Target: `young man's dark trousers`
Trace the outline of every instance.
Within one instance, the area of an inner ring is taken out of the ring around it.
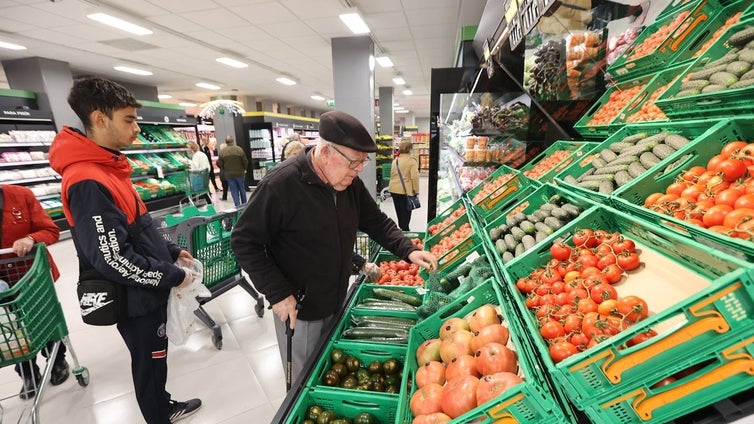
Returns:
[[[170,395],[165,389],[167,377],[167,358],[168,340],[164,330],[167,317],[167,306],[151,312],[144,316],[129,318],[116,325],[130,352],[132,361],[132,374],[137,401],[142,414],[147,424],[169,424],[170,400]]]

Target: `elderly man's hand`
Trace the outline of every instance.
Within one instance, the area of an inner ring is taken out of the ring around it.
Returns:
[[[272,305],[272,309],[274,313],[281,321],[285,322],[290,317],[290,328],[295,328],[295,324],[297,316],[297,302],[294,296],[291,295],[276,304]]]
[[[430,271],[436,271],[438,267],[437,259],[430,252],[421,250],[417,250],[410,253],[408,259],[413,263]]]

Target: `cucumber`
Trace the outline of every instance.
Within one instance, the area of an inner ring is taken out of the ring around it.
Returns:
[[[542,204],[539,208],[538,211],[544,211],[548,212],[557,207],[557,206],[552,203],[548,203],[550,202]],[[546,216],[550,216],[549,214]]]
[[[627,171],[629,164],[639,159],[635,156],[632,156],[633,160],[629,161],[628,160],[622,164],[617,164],[606,167],[600,169],[596,175],[613,174],[622,171]]]
[[[516,242],[520,242],[521,240],[526,234],[521,228],[517,227],[513,227],[512,229],[511,227],[511,233]]]
[[[526,215],[524,213],[520,212],[513,216],[515,217],[519,224],[526,219]]]
[[[614,185],[612,181],[606,180],[605,181],[601,181],[600,184],[597,189],[598,192],[604,194],[611,194],[614,190]]]
[[[754,28],[748,27],[744,29],[735,33],[728,38],[727,43],[733,46],[741,46],[746,44],[754,39]]]
[[[633,143],[616,142],[607,147],[609,149],[616,153],[621,153],[623,149],[628,148],[633,146]]]
[[[381,299],[390,300],[394,300],[398,301],[403,302],[412,306],[419,306],[422,304],[422,300],[420,297],[412,295],[402,291],[383,288],[374,288],[373,292],[375,296]]]
[[[370,302],[369,299],[365,299],[364,302],[360,303],[354,307],[355,309],[370,310],[393,311],[415,311],[416,307],[407,304],[403,302],[378,300],[372,299]]]
[[[737,60],[749,63],[754,63],[754,49],[748,48],[747,48],[740,51]]]
[[[554,232],[554,230],[542,222],[543,223],[537,223],[535,224],[535,228],[537,231],[537,233],[543,233],[547,235],[548,236]]]
[[[510,252],[506,251],[507,252],[503,253],[501,257],[502,259],[503,264],[505,264],[513,260],[514,259],[514,255]]]
[[[654,147],[660,143],[659,141],[652,141],[648,142],[642,142],[643,144],[636,143],[638,144],[633,147],[624,150],[619,158],[615,162],[625,158],[635,158],[642,153],[649,151]],[[635,161],[633,160],[624,159],[629,163]],[[612,161],[608,166],[614,165]]]
[[[664,143],[673,148],[677,150],[681,148],[691,141],[685,137],[681,135],[675,134],[670,134],[665,138]]]
[[[628,136],[621,140],[622,143],[634,144],[644,139],[649,135],[645,134],[647,133],[641,132],[630,136]]]
[[[514,251],[517,244],[518,244],[513,235],[509,233],[504,236],[504,241],[506,245],[507,249],[507,251],[513,252]]]
[[[564,182],[570,184],[576,185],[578,182],[578,180],[574,177],[572,175],[568,175],[563,178],[563,180]]]
[[[570,214],[566,211],[561,208],[557,208],[552,210],[552,216],[561,220],[566,220],[570,218]]]
[[[529,221],[525,220],[520,223],[519,226],[526,234],[534,234],[535,232],[535,228],[533,223]]]
[[[685,97],[697,95],[701,93],[701,90],[695,89],[691,89],[687,90],[680,91],[673,97]]]
[[[738,77],[731,73],[725,71],[721,71],[715,73],[709,77],[709,81],[713,84],[725,86],[726,87],[735,83],[738,82]]]
[[[352,327],[343,331],[342,335],[346,338],[355,339],[389,338],[408,338],[408,331],[403,329],[399,329],[388,327]]]
[[[608,173],[604,174],[594,175],[584,177],[580,180],[581,182],[598,181],[600,182],[605,180],[610,181],[614,180],[614,173],[606,174]]]
[[[638,155],[621,155],[615,160],[610,162],[605,168],[601,168],[601,169],[597,171],[601,171],[607,168],[618,165],[628,165],[638,159]],[[645,146],[640,147],[634,147],[630,149],[635,149],[644,148]],[[597,173],[599,172],[594,172]]]
[[[622,171],[615,174],[615,183],[620,187],[624,185],[629,183],[632,179],[630,175],[627,171]]]
[[[388,325],[395,326],[412,326],[416,324],[416,320],[408,318],[395,317],[378,315],[351,315],[351,321],[356,325],[360,325],[370,323],[376,323],[380,322]]]
[[[532,215],[533,215],[538,218],[538,222],[540,222],[551,215],[551,210],[555,208],[554,207],[555,206],[550,204],[546,204],[548,207],[547,209],[541,208],[533,213]],[[553,206],[552,208],[548,206]]]
[[[549,235],[550,234],[540,231],[538,231],[535,235],[535,241],[538,243],[546,239]]]
[[[510,228],[512,228],[516,226],[520,221],[514,216],[510,216],[506,218],[506,220],[505,224]]]
[[[501,255],[508,251],[507,246],[504,240],[503,239],[499,239],[495,241],[495,248],[497,252]]]
[[[590,190],[597,190],[603,182],[607,180],[594,180],[592,181],[581,181],[576,184],[578,187]]]
[[[522,245],[523,243],[525,249],[528,250],[532,248],[536,243],[536,239],[531,235],[527,235],[522,238]]]
[[[517,257],[525,253],[526,249],[523,243],[519,243],[516,247],[514,252],[514,256]]]
[[[544,224],[553,229],[553,231],[559,229],[564,225],[561,221],[554,217],[549,217],[544,220]]]
[[[664,159],[673,154],[676,150],[670,146],[666,144],[659,144],[652,149],[652,153],[656,155],[659,159]]]
[[[579,206],[574,205],[574,204],[567,203],[563,205],[560,207],[564,210],[573,218],[577,217],[581,214],[582,210]]]
[[[533,223],[539,222],[545,218],[540,216],[533,213],[528,215],[526,221]]]
[[[730,89],[735,89],[749,87],[753,85],[754,85],[754,78],[749,78],[751,79],[742,80],[735,83],[728,87]]]
[[[641,155],[639,159],[640,159],[641,165],[648,169],[652,167],[660,162],[660,160],[657,156],[650,152],[646,152]]]
[[[689,80],[708,80],[714,73],[721,72],[725,70],[728,62],[715,66],[708,67],[706,66],[700,70],[689,75]]]
[[[627,171],[631,177],[637,177],[646,171],[646,167],[645,169],[640,162],[635,162],[628,166],[629,167]]]
[[[600,153],[600,158],[606,162],[606,163],[611,161],[617,158],[617,154],[611,150],[609,149],[603,149]]]
[[[734,75],[739,78],[747,72],[752,69],[751,63],[744,61],[738,60],[728,64],[726,67],[726,72],[730,73]]]
[[[701,90],[701,93],[705,94],[710,93],[712,93],[726,90],[728,87],[724,85],[714,84],[710,84]],[[737,83],[731,84],[731,86],[736,84],[739,82],[735,82]]]
[[[701,90],[711,83],[707,80],[692,80],[682,83],[679,88],[679,91],[692,90]]]
[[[598,169],[605,166],[607,163],[607,161],[606,161],[600,157],[598,157],[591,161],[592,169]]]

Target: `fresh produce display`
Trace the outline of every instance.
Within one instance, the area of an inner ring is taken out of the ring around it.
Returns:
[[[680,28],[681,32],[686,26],[690,25],[690,22],[683,23],[691,12],[685,10],[680,13],[670,22],[657,28],[653,33],[643,40],[643,42],[632,49],[627,58],[628,61],[633,61],[648,55],[653,54],[659,45],[673,33]]]
[[[529,120],[529,106],[520,102],[516,102],[510,105],[502,104],[498,104],[491,106],[484,106],[478,111],[471,121],[475,133],[482,134],[492,131],[498,131],[505,134],[527,129]]]
[[[642,102],[640,109],[626,118],[627,123],[650,121],[668,120],[668,119],[664,112],[655,104],[656,99],[669,88],[672,83],[668,83],[653,91],[648,99]]]
[[[563,241],[554,242],[550,249],[551,260],[544,266],[533,270],[528,276],[519,278],[515,284],[516,288],[526,296],[526,307],[537,316],[541,337],[548,343],[551,359],[557,363],[572,355],[585,350],[647,317],[649,312],[646,300],[634,295],[619,296],[615,285],[626,291],[623,283],[628,277],[625,273],[639,269],[641,262],[634,242],[621,234],[600,229],[583,228],[575,231],[569,244]],[[628,342],[629,347],[642,341],[638,337]],[[654,336],[653,331],[641,335],[642,339]]]
[[[417,265],[401,260],[392,260],[388,261],[383,261],[378,263],[381,273],[380,279],[375,283],[381,285],[395,285],[418,286],[424,286],[424,281],[422,277],[417,274],[419,270]]]
[[[508,329],[498,314],[497,306],[490,304],[484,304],[465,317],[452,317],[443,322],[436,332],[437,337],[424,341],[414,353],[416,358],[418,368],[413,376],[417,389],[410,397],[410,409],[415,418],[413,422],[424,422],[429,415],[446,422],[504,394],[506,390],[524,381],[518,374],[518,361],[516,352],[510,346]]]
[[[707,49],[717,41],[730,27],[736,24],[740,21],[740,17],[743,12],[738,12],[727,19],[725,23],[715,31],[711,37],[696,51],[692,57],[697,57],[704,53]]]
[[[357,414],[356,416],[350,417],[339,416],[336,412],[320,405],[314,405],[310,406],[307,410],[305,419],[297,424],[388,424],[386,423],[380,423],[380,421],[370,413],[364,412]]]
[[[623,110],[646,86],[646,84],[640,84],[624,89],[615,89],[609,96],[607,101],[592,117],[587,123],[588,126],[598,126],[610,124]]]
[[[732,48],[719,59],[707,63],[700,69],[689,72],[673,97],[683,97],[706,93],[710,93],[747,87],[754,85],[754,71],[751,66],[754,62],[754,28],[746,28],[731,35],[726,42]]]
[[[665,191],[650,194],[644,201],[644,207],[664,215],[668,215],[728,236],[748,240],[754,240],[754,154],[754,143],[738,140],[726,144],[719,153],[711,158],[705,166],[695,166],[683,171],[679,179],[668,186]]]
[[[472,234],[472,228],[470,223],[466,222],[450,234],[444,237],[436,244],[430,247],[429,252],[439,258],[455,247],[462,241]]]
[[[321,381],[322,385],[350,389],[375,391],[395,394],[399,392],[403,368],[399,359],[391,358],[381,361],[376,359],[367,362],[355,355],[350,355],[342,349],[335,347],[330,352],[330,367],[325,371]]]
[[[589,190],[608,195],[618,188],[628,183],[687,144],[689,140],[684,136],[667,132],[662,132],[652,135],[640,132],[626,137],[619,141],[611,144],[606,148],[601,150],[598,156],[591,160],[592,168],[578,177],[570,175],[563,178],[564,182]]]
[[[527,177],[534,179],[538,179],[539,177],[553,169],[555,167],[559,165],[574,152],[566,150],[556,150],[539,162],[536,166],[529,170],[524,171],[523,174]]]
[[[515,174],[503,174],[490,181],[484,182],[482,187],[480,191],[475,194],[472,199],[472,203],[476,204],[480,202],[496,191],[496,190],[515,177]]]
[[[417,309],[417,313],[420,317],[425,318],[433,314],[493,276],[493,272],[492,267],[486,255],[480,255],[473,260],[464,262],[443,276],[441,276],[436,273],[431,273],[428,281],[427,288],[429,292],[421,305]]]
[[[428,231],[429,235],[433,235],[441,231],[450,225],[459,217],[466,213],[466,208],[462,203],[458,208],[454,210],[445,218],[439,223],[433,224],[428,227]]]
[[[487,166],[463,166],[456,169],[456,174],[458,177],[458,181],[464,191],[467,191],[476,186],[494,172],[495,167]]]
[[[534,97],[540,100],[556,100],[560,97],[559,93],[564,90],[564,76],[563,72],[565,65],[565,39],[559,40],[550,40],[538,46],[534,53],[533,64],[529,70],[528,87],[528,92]]]
[[[410,309],[403,309],[401,301],[380,301],[366,302],[353,308],[354,311],[366,311],[375,315],[359,315],[353,314],[350,320],[351,326],[343,330],[342,338],[363,342],[371,342],[401,344],[405,345],[408,341],[408,333],[411,327],[417,323],[415,319],[399,317],[376,315],[377,313],[383,313],[387,311],[416,311],[415,306]]]
[[[608,65],[612,64],[618,57],[624,53],[624,52],[638,36],[642,28],[633,27],[616,36],[611,37],[608,42],[608,53],[606,61]]]
[[[573,32],[568,35],[566,61],[566,81],[569,92],[569,99],[591,98],[603,81],[606,56],[605,52],[606,44],[603,39],[601,32]]]
[[[580,215],[582,211],[580,207],[569,202],[560,195],[554,195],[536,210],[529,214],[513,211],[506,215],[504,223],[489,228],[489,236],[504,264],[523,254],[557,230]]]

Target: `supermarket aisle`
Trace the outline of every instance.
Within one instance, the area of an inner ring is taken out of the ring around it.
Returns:
[[[237,287],[204,306],[211,316],[222,326],[223,348],[219,351],[212,345],[210,330],[199,323],[196,332],[184,346],[170,345],[168,389],[175,399],[182,400],[192,397],[200,397],[205,405],[196,414],[181,421],[188,424],[221,424],[268,423],[285,397],[285,379],[276,344],[271,311],[267,310],[262,318],[256,316],[252,299],[241,289]],[[56,289],[65,314],[71,341],[81,364],[87,367],[91,375],[90,386],[80,387],[72,376],[60,386],[49,386],[45,388],[40,417],[42,423],[111,424],[134,424],[143,423],[134,397],[128,356],[125,345],[114,327],[92,327],[82,323],[74,290],[78,264],[72,240],[68,239],[53,245],[50,249],[61,271],[61,277],[56,284]],[[16,395],[21,386],[21,381],[10,366],[0,369],[0,398],[14,397],[0,400],[4,413],[4,422],[16,422],[25,408],[31,408],[31,402],[21,401]],[[422,208],[412,216],[411,229],[421,231],[426,227],[426,209]],[[380,206],[389,215],[395,217],[392,201],[388,199]],[[426,177],[422,177],[422,204],[426,205]],[[217,210],[232,208],[232,202],[218,202]],[[37,364],[44,366],[43,357]]]
[[[422,207],[420,209],[413,211],[409,228],[413,231],[425,231],[427,226],[427,209],[426,207],[428,203],[427,197],[428,177],[425,175],[420,175],[420,199]],[[397,220],[393,203],[391,198],[389,197],[384,201],[382,201],[380,205],[382,210],[397,223]]]

